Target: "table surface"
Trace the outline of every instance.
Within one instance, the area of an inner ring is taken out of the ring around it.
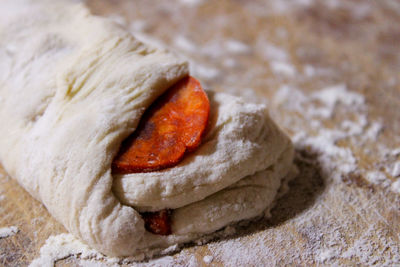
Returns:
[[[377,1],[340,0],[245,1],[241,0],[228,1],[182,0],[178,1],[114,0],[101,1],[89,0],[88,5],[94,13],[112,18],[140,37],[154,43],[169,47],[187,58],[191,64],[191,72],[208,88],[241,96],[249,101],[267,104],[271,115],[294,140],[297,152],[296,161],[301,173],[290,184],[289,193],[278,201],[270,220],[261,220],[239,230],[233,237],[215,241],[201,246],[191,245],[167,258],[157,259],[159,264],[172,265],[258,265],[262,263],[273,265],[358,265],[387,265],[400,264],[400,135],[400,18],[400,2],[387,0]],[[45,208],[8,177],[0,167],[0,227],[17,226],[19,233],[0,239],[0,266],[26,266],[41,254],[40,250],[49,236],[65,233],[65,229],[50,216]],[[78,254],[58,261],[56,266],[110,265],[103,260],[95,261],[82,260]],[[158,264],[150,260],[143,265]]]

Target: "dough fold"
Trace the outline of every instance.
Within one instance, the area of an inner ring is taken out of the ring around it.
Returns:
[[[113,190],[122,203],[133,206],[140,211],[155,211],[167,208],[175,209],[200,200],[248,176],[264,170],[271,166],[275,165],[285,149],[290,146],[290,141],[270,119],[264,106],[246,103],[240,99],[226,94],[209,92],[210,105],[211,107],[209,129],[200,147],[193,153],[186,156],[184,160],[175,167],[156,172],[115,175]]]
[[[194,240],[240,220],[253,218],[269,210],[282,183],[292,167],[293,149],[290,141],[266,114],[265,107],[245,103],[237,98],[222,94],[209,93],[212,107],[209,131],[202,146],[176,167],[153,173],[111,176],[111,163],[122,141],[134,131],[145,109],[169,87],[188,74],[188,67],[185,61],[165,50],[153,48],[140,42],[123,29],[108,20],[91,15],[83,5],[60,1],[5,0],[0,15],[0,160],[6,171],[33,196],[44,204],[50,213],[72,233],[92,247],[109,256],[129,256],[156,252],[175,244]],[[143,221],[138,211],[160,210],[164,208],[174,209],[172,221],[173,234],[169,236],[153,235],[145,230]]]

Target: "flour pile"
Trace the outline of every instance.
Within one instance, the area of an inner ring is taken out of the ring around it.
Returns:
[[[18,233],[19,231],[19,229],[15,226],[9,226],[11,227],[6,227],[0,228],[0,238],[4,238],[12,236]]]

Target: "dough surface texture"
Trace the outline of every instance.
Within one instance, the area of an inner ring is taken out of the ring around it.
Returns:
[[[292,168],[293,147],[290,141],[268,116],[264,106],[245,103],[234,96],[209,92],[211,107],[209,128],[202,146],[175,167],[155,172],[112,176],[111,163],[122,141],[134,131],[145,109],[169,87],[188,74],[188,67],[185,61],[167,51],[141,43],[123,29],[108,20],[91,15],[83,5],[59,1],[5,0],[0,17],[0,160],[6,171],[47,208],[49,212],[73,234],[92,247],[109,256],[127,256],[156,253],[172,245],[195,240],[240,220],[250,219],[269,211],[278,192]],[[172,235],[166,236],[155,235],[146,231],[139,211],[155,211],[165,208],[172,208]]]

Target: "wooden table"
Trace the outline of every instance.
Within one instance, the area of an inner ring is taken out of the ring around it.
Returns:
[[[191,61],[193,73],[209,88],[243,96],[246,100],[267,104],[274,119],[294,138],[297,150],[296,161],[300,170],[299,176],[291,182],[290,189],[273,210],[271,219],[258,221],[238,231],[234,237],[216,241],[200,246],[189,246],[162,263],[208,266],[239,265],[384,265],[400,265],[400,198],[396,188],[396,163],[400,162],[400,107],[400,3],[396,1],[320,0],[298,1],[245,1],[239,0],[201,1],[89,0],[88,4],[94,13],[111,17],[141,36],[170,47]],[[0,168],[0,227],[17,226],[19,231],[16,235],[0,239],[0,266],[25,266],[39,256],[41,248],[49,236],[62,233],[66,230],[50,216],[44,208],[12,180]],[[77,256],[58,261],[57,266],[85,265]]]

